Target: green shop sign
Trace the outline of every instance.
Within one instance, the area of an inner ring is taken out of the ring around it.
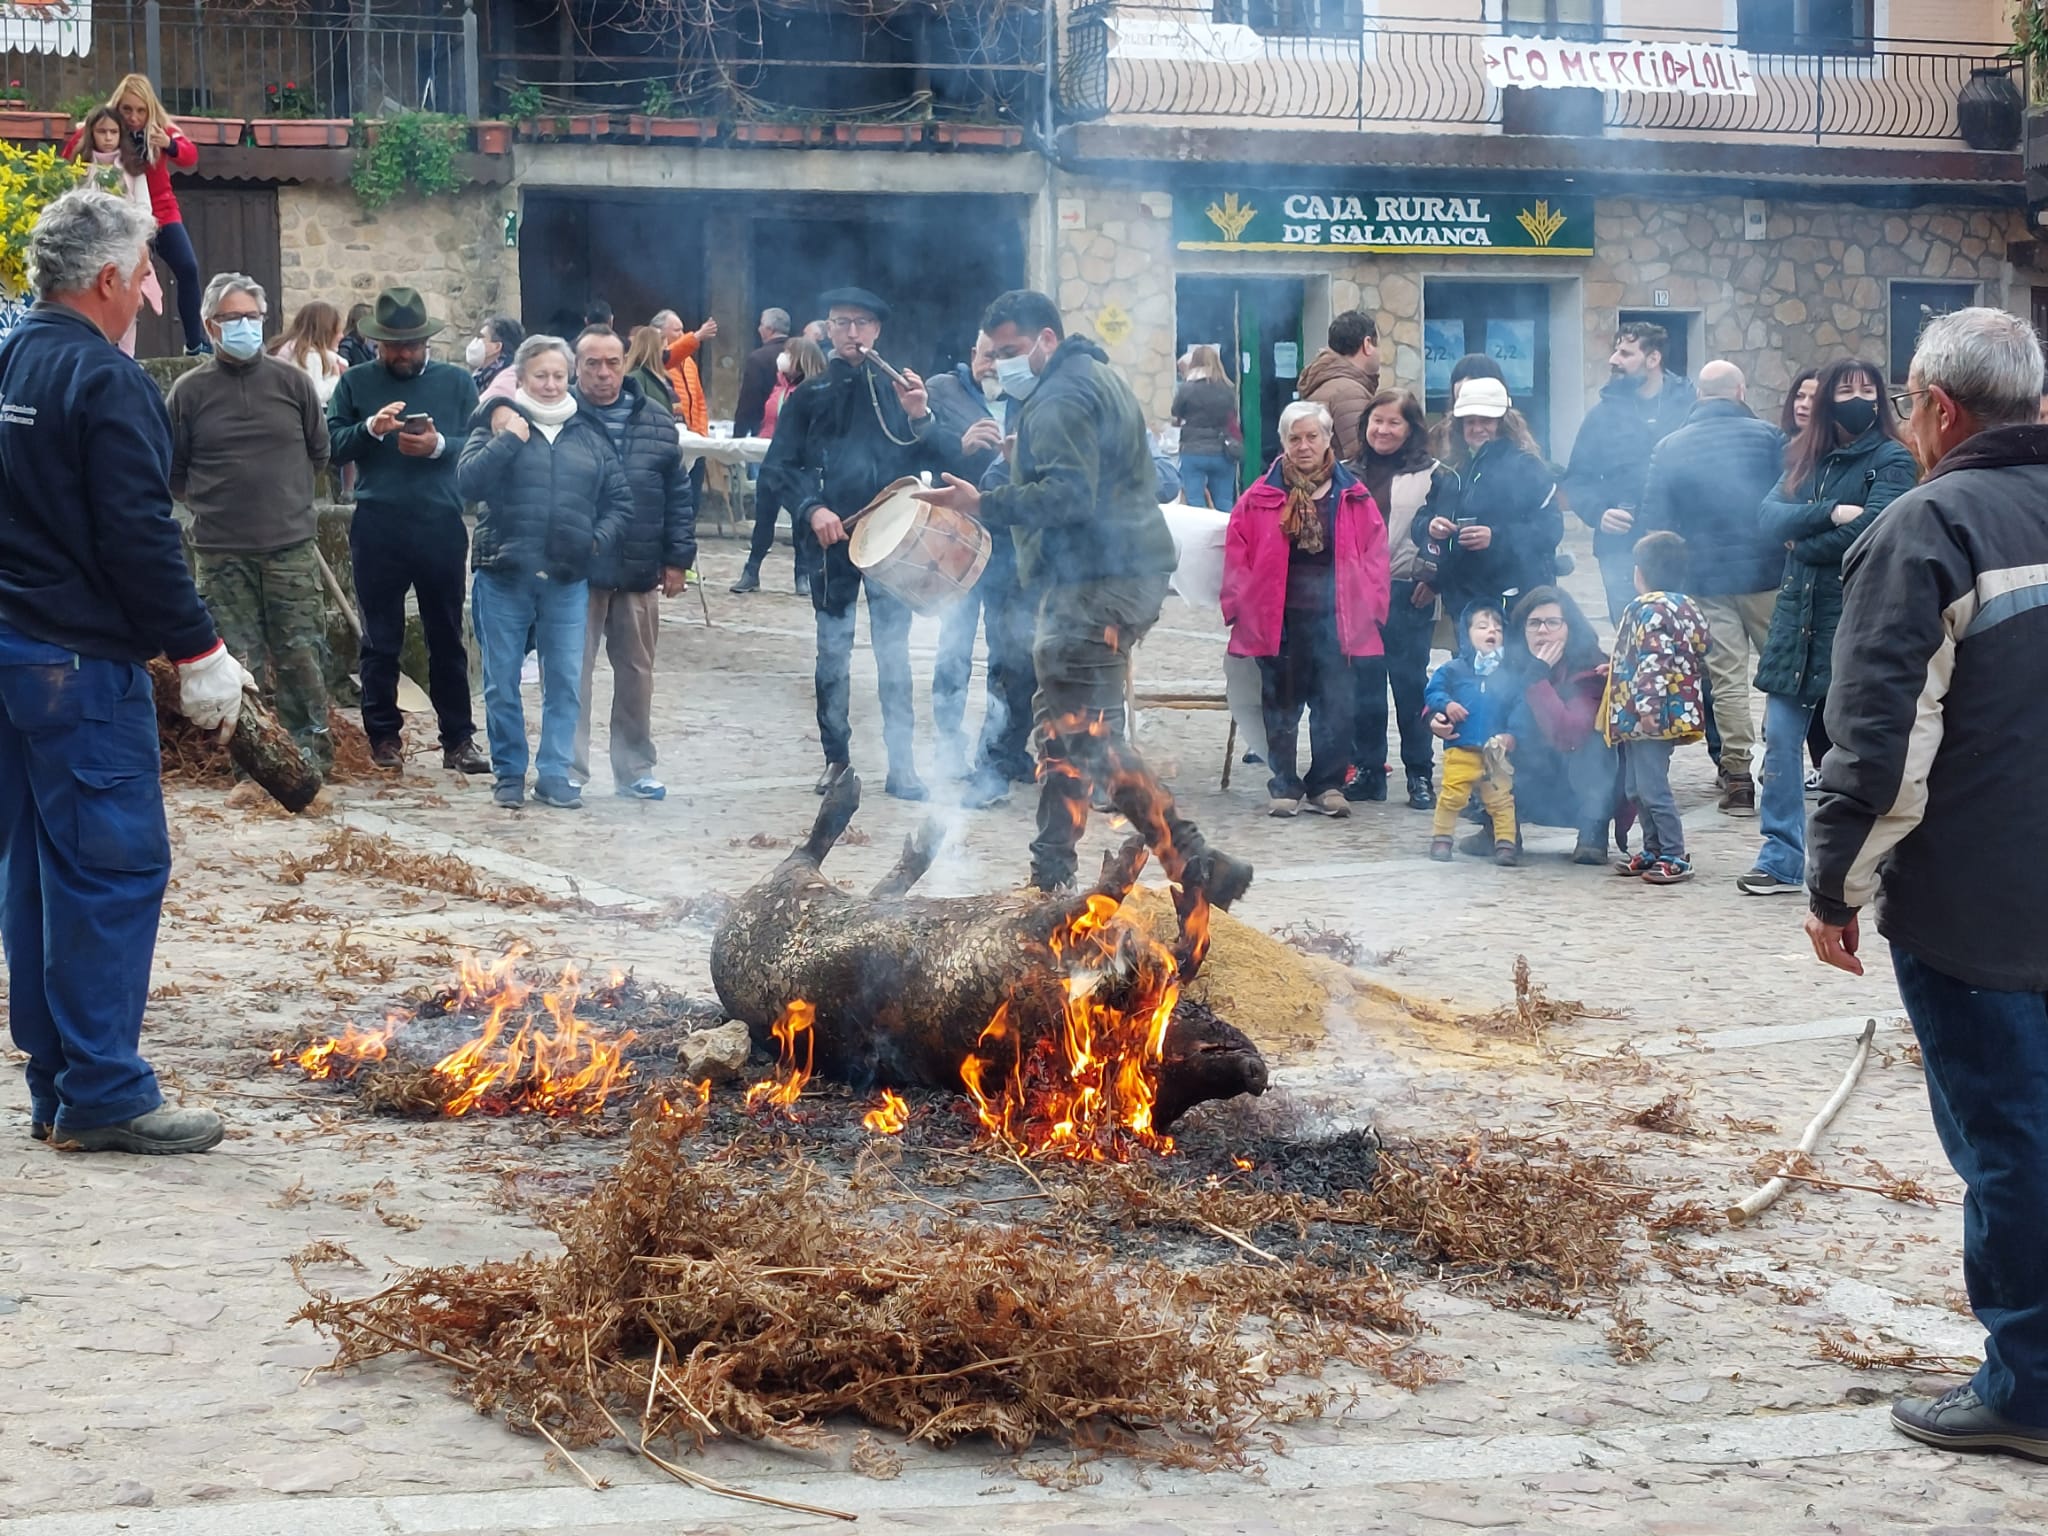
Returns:
[[[1175,240],[1179,250],[1269,252],[1316,250],[1355,253],[1421,254],[1451,252],[1521,256],[1591,256],[1594,252],[1594,200],[1586,197],[1537,197],[1497,194],[1444,195],[1316,189],[1269,188],[1248,190],[1195,190],[1175,195]]]

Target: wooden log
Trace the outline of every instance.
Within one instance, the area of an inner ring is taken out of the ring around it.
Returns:
[[[1004,1005],[1017,1048],[1027,1057],[1037,1041],[1054,1037],[1062,1019],[1062,976],[1048,942],[1101,896],[1117,902],[1131,889],[1147,854],[1135,841],[1106,862],[1102,879],[1092,890],[1065,897],[1022,891],[942,900],[909,895],[935,855],[939,835],[930,826],[913,836],[897,866],[864,898],[828,881],[819,866],[858,808],[860,781],[849,773],[827,794],[809,838],[762,881],[739,897],[714,934],[710,960],[714,988],[728,1015],[746,1022],[757,1044],[772,1049],[769,1028],[792,1000],[813,1004],[814,1070],[855,1086],[921,1086],[962,1091],[961,1066]],[[1265,1091],[1267,1066],[1252,1040],[1205,1009],[1183,1006],[1167,1031],[1153,1122],[1162,1131],[1196,1102]],[[1123,971],[1112,958],[1097,985],[1104,1000],[1117,1004],[1138,994],[1138,968]]]
[[[235,764],[286,809],[296,813],[311,805],[322,786],[321,774],[308,762],[296,741],[252,688],[245,691],[237,723],[225,746]],[[219,740],[213,733],[203,732],[186,719],[178,707],[179,687],[175,667],[160,657],[149,663],[164,756],[169,759],[205,752]]]

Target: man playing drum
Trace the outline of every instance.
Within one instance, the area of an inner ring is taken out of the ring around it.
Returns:
[[[796,389],[783,405],[762,471],[794,513],[799,537],[809,537],[822,551],[821,570],[812,585],[817,644],[815,671],[816,711],[826,765],[815,787],[821,795],[847,771],[850,755],[849,695],[856,604],[864,579],[850,557],[845,521],[896,479],[955,463],[932,420],[923,383],[914,372],[892,379],[868,356],[890,311],[885,301],[864,289],[849,286],[823,294],[832,354],[825,373]],[[888,763],[886,793],[907,801],[927,798],[914,758],[914,718],[908,641],[911,613],[906,605],[873,583],[865,583]]]
[[[969,513],[1014,535],[1021,582],[1042,588],[1033,653],[1038,689],[1034,702],[1041,790],[1037,835],[1031,846],[1033,885],[1047,891],[1072,886],[1093,783],[1104,785],[1116,810],[1141,831],[1177,887],[1184,912],[1198,892],[1226,909],[1252,882],[1252,866],[1209,847],[1123,734],[1128,651],[1156,624],[1176,561],[1175,545],[1159,505],[1142,409],[1099,346],[1084,337],[1065,337],[1060,312],[1044,294],[1019,289],[996,298],[983,319],[1004,393],[1017,401],[1011,483],[984,492],[954,476],[921,498]]]

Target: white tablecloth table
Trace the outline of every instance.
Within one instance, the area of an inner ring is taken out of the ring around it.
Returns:
[[[678,423],[677,430],[685,467],[693,467],[700,458],[726,466],[757,465],[764,460],[769,447],[769,439],[757,437],[718,437],[697,434],[686,425]]]

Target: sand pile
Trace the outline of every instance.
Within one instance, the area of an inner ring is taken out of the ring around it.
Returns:
[[[1325,1034],[1325,1011],[1339,974],[1334,966],[1308,956],[1221,911],[1212,912],[1211,950],[1198,975],[1184,990],[1186,997],[1204,1004],[1251,1037],[1264,1050],[1312,1049]],[[1170,896],[1164,889],[1142,886],[1134,890],[1123,906],[1123,915],[1169,946],[1174,942],[1176,923]]]

